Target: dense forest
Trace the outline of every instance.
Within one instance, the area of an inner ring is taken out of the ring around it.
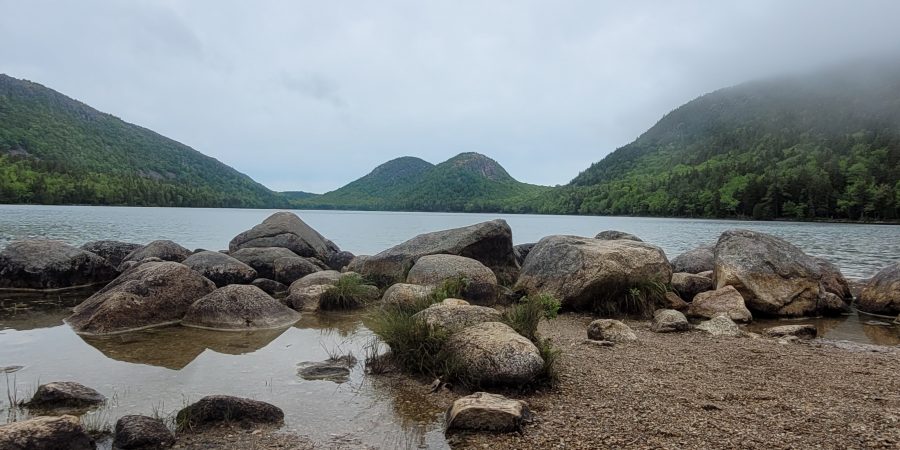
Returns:
[[[287,200],[226,165],[177,142],[99,111],[38,84],[0,74],[0,203],[81,204],[159,206],[232,207],[281,207],[289,205]]]
[[[514,179],[495,161],[483,155],[469,152],[460,154],[442,163],[434,165],[415,157],[401,157],[380,165],[367,175],[337,190],[318,196],[294,202],[295,206],[303,208],[377,210],[492,212],[507,210],[510,205],[521,204],[550,188],[522,183]]]
[[[545,194],[524,207],[526,211],[542,213],[711,217],[874,220],[900,220],[900,63],[845,67],[802,77],[785,77],[749,83],[707,94],[671,112],[631,144],[622,147],[577,176],[568,186]]]

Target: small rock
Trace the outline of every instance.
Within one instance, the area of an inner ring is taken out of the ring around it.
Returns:
[[[523,423],[529,420],[531,415],[526,402],[519,400],[515,400],[499,395],[482,392],[477,392],[473,394],[456,400],[447,412],[447,430],[454,430],[514,431],[521,429]]]
[[[702,292],[695,297],[688,310],[687,316],[710,319],[721,314],[725,314],[732,320],[738,322],[750,322],[752,319],[752,314],[748,309],[742,296],[734,287],[729,285],[714,291]]]
[[[77,417],[70,415],[65,415],[57,417],[38,417],[31,419],[0,426],[0,449],[7,450],[92,450],[96,447],[93,439],[87,434]]]
[[[742,334],[740,328],[731,319],[724,315],[719,315],[709,320],[702,322],[695,327],[698,330],[704,331],[714,336],[739,336]]]
[[[171,447],[175,442],[175,438],[173,434],[161,420],[141,415],[129,415],[121,417],[116,423],[113,448],[125,450],[137,449],[146,450]]]
[[[445,346],[457,360],[476,384],[491,385],[500,385],[507,384],[517,386],[531,382],[542,373],[544,361],[537,347],[530,341],[505,324],[497,322],[485,322],[469,326],[453,333]]]
[[[631,328],[620,321],[612,319],[599,319],[592,322],[588,327],[587,334],[589,339],[600,341],[611,341],[617,343],[632,341],[636,341],[637,337]]]
[[[690,330],[691,326],[684,314],[678,311],[670,309],[663,309],[655,311],[651,326],[651,330],[655,332],[661,333],[685,331]]]
[[[813,325],[804,324],[800,325],[788,325],[771,327],[764,330],[763,334],[768,337],[779,338],[784,338],[790,336],[802,339],[814,339],[817,335],[817,328]]]
[[[332,381],[338,383],[342,383],[348,381],[352,368],[357,362],[356,358],[351,355],[345,355],[337,358],[333,358],[320,362],[303,362],[298,365],[298,375],[307,380],[319,380]]]
[[[179,411],[176,417],[176,421],[179,425],[179,429],[192,428],[214,423],[227,422],[270,423],[282,423],[285,415],[281,409],[268,403],[249,399],[223,395],[213,395],[204,397],[197,402],[190,405]]]
[[[582,343],[599,347],[611,347],[615,345],[615,343],[611,341],[603,340],[602,340],[585,339]]]
[[[79,408],[92,406],[100,404],[106,401],[105,397],[95,390],[75,382],[53,382],[40,385],[30,401],[26,405],[30,408],[50,409],[61,408]]]

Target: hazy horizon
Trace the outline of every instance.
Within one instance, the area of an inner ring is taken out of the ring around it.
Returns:
[[[382,3],[336,4],[265,2],[258,3],[145,1],[124,3],[94,0],[73,4],[47,1],[17,2],[1,0],[0,41],[16,43],[0,47],[0,72],[37,82],[91,106],[184,143],[231,166],[276,191],[328,192],[359,178],[387,160],[409,155],[437,164],[461,152],[479,152],[499,162],[516,180],[541,185],[565,184],[591,164],[640,135],[671,110],[706,93],[756,79],[800,72],[897,51],[900,32],[892,23],[900,13],[900,3],[876,0],[853,4],[836,1],[695,2],[674,4],[651,1],[625,5],[613,2]]]

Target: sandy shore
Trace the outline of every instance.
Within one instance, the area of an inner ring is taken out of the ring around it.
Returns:
[[[505,391],[504,395],[528,401],[536,417],[520,434],[463,433],[449,436],[452,449],[538,449],[659,448],[684,449],[713,448],[806,449],[900,448],[900,348],[849,345],[842,348],[815,343],[783,343],[770,339],[713,337],[701,332],[664,334],[650,333],[647,322],[627,321],[639,337],[638,342],[606,348],[584,343],[587,326],[593,318],[587,315],[565,314],[555,320],[541,325],[541,332],[562,349],[560,382],[555,388],[532,392]],[[246,430],[220,430],[179,439],[179,448],[293,448],[362,448],[360,444],[335,442],[317,445],[305,439],[267,430],[254,434]],[[466,392],[444,392],[427,397],[431,403],[444,407]],[[406,389],[428,389],[424,382],[394,375],[386,377]]]

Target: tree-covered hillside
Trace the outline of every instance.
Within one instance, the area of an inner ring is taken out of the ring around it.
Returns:
[[[0,74],[0,203],[82,204],[157,206],[240,207],[279,207],[287,205],[287,200],[230,167],[189,147],[141,127],[127,123],[111,115],[103,113],[41,85]]]
[[[533,212],[573,214],[651,215],[697,217],[733,217],[811,219],[900,220],[900,63],[844,67],[801,77],[788,77],[748,83],[707,94],[667,114],[657,124],[632,143],[622,147],[577,176],[569,186],[545,194],[528,206]]]
[[[376,210],[451,211],[474,212],[501,211],[513,211],[549,188],[522,183],[511,177],[496,161],[477,153],[463,153],[437,165],[433,165],[419,158],[405,157],[392,160],[379,166],[367,175],[337,190],[313,198],[295,201],[295,206],[303,208],[322,208]]]

